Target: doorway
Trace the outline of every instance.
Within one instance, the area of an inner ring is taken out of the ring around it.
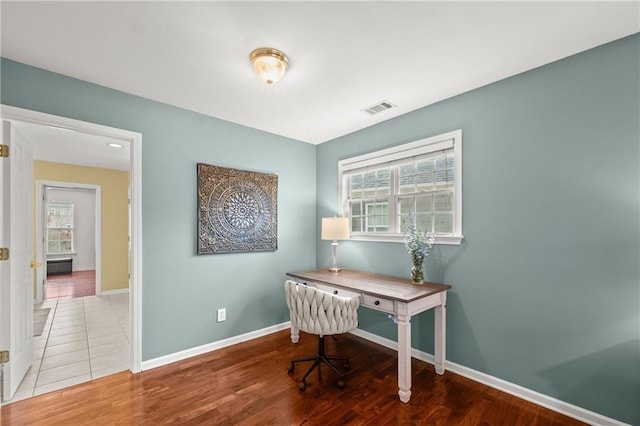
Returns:
[[[111,139],[124,142],[131,162],[129,178],[130,188],[130,205],[128,214],[130,218],[130,236],[128,256],[129,272],[127,277],[129,282],[128,301],[123,309],[127,318],[127,333],[130,338],[130,344],[128,350],[129,368],[133,373],[141,371],[141,219],[141,146],[142,138],[141,134],[124,130],[104,126],[2,105],[2,119],[12,123],[18,126],[23,123],[50,127],[69,132]],[[44,258],[40,257],[31,263],[38,265],[39,274],[43,274]],[[3,181],[2,193],[3,200],[8,192]],[[11,312],[3,312],[3,318]],[[4,399],[11,399],[7,395],[3,395]],[[14,376],[11,380],[18,380]],[[117,294],[112,296],[119,298]],[[72,150],[67,153],[73,154]]]
[[[36,241],[37,259],[43,259],[43,267],[36,278],[36,301],[41,302],[50,299],[64,299],[102,294],[102,217],[101,213],[102,197],[101,185],[72,182],[66,182],[36,179],[37,198],[36,209]]]

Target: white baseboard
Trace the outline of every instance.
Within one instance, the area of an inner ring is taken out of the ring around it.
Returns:
[[[129,293],[129,288],[126,288],[122,289],[117,289],[113,290],[101,291],[101,296],[112,295]]]
[[[630,426],[625,423],[619,421],[537,392],[495,377],[449,361],[445,361],[445,366],[447,370],[512,395],[591,425],[610,426]],[[397,342],[360,329],[355,329],[351,333],[357,336],[397,351]],[[412,357],[434,365],[434,355],[412,348]]]
[[[186,359],[195,356],[203,354],[229,346],[264,336],[286,329],[291,327],[290,321],[275,325],[258,330],[225,339],[164,356],[141,362],[141,367],[143,371],[155,368]]]
[[[625,423],[523,387],[472,369],[446,360],[445,365],[447,370],[512,395],[591,425],[610,426],[630,426]],[[291,322],[285,322],[258,330],[164,356],[142,362],[141,367],[143,371],[152,369],[239,343],[261,337],[289,328]],[[397,342],[390,340],[357,328],[350,333],[380,345],[397,351]],[[434,365],[434,355],[412,348],[412,357]]]

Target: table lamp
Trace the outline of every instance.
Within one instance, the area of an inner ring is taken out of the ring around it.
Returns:
[[[337,254],[338,240],[345,240],[349,239],[349,222],[347,217],[330,217],[328,218],[322,218],[322,223],[321,238],[324,240],[332,240],[332,266],[328,269],[333,272],[337,272],[341,270],[337,265]]]

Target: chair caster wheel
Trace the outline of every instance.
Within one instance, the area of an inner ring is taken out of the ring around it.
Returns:
[[[337,382],[337,384],[338,388],[343,389],[345,388],[345,381],[343,379],[339,379]]]
[[[306,382],[302,381],[301,381],[298,386],[300,392],[304,392],[306,389]]]
[[[287,372],[290,374],[294,372],[295,368],[294,364],[293,363],[287,368]]]

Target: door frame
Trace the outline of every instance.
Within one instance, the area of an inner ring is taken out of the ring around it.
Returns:
[[[130,255],[129,307],[130,323],[130,370],[134,373],[141,372],[142,335],[141,337],[142,323],[142,178],[141,172],[142,157],[142,134],[126,130],[39,112],[0,104],[2,118],[11,121],[26,122],[62,128],[90,134],[118,139],[129,142],[130,150],[130,203],[131,217],[130,224],[131,228]]]
[[[102,254],[101,231],[102,226],[101,217],[101,186],[98,185],[70,182],[43,180],[38,179],[36,182],[36,193],[37,197],[36,202],[36,258],[42,265],[38,270],[36,281],[36,302],[39,303],[44,300],[43,287],[44,280],[46,280],[46,264],[47,256],[44,241],[45,229],[45,208],[44,199],[46,188],[79,189],[90,190],[94,192],[95,222],[94,230],[95,238],[95,295],[101,296],[101,274],[102,270],[101,255]]]

